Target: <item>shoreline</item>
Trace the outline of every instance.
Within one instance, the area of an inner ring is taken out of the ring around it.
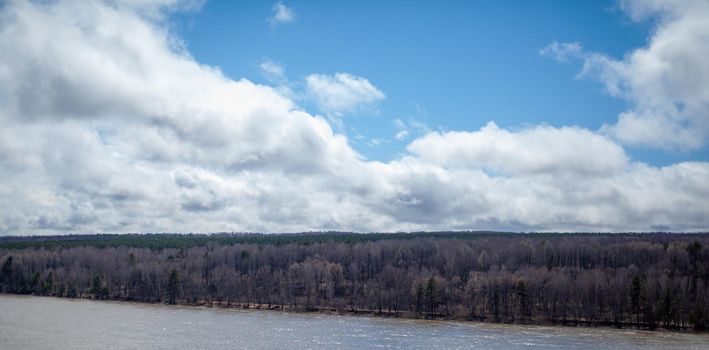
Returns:
[[[120,242],[124,246],[91,245],[79,247],[63,247],[73,239],[51,241],[60,245],[43,248],[0,249],[0,290],[10,293],[147,302],[166,302],[195,305],[232,301],[241,309],[246,302],[248,308],[267,309],[269,301],[277,309],[420,319],[437,319],[509,324],[527,324],[682,330],[706,331],[709,321],[709,281],[703,257],[709,255],[709,237],[680,238],[667,234],[654,236],[614,237],[581,236],[532,239],[525,236],[452,239],[425,237],[364,242],[349,236],[336,236],[341,240],[317,242],[303,240],[312,236],[287,236],[278,241],[231,245],[225,241],[198,247],[191,236],[174,239],[186,248],[170,248],[170,236],[129,237]]]
[[[182,302],[171,304],[164,302],[152,302],[113,298],[109,299],[101,299],[89,297],[79,297],[75,298],[45,295],[6,293],[0,292],[0,296],[36,298],[49,298],[73,301],[108,302],[113,303],[190,308],[203,309],[259,311],[276,311],[291,314],[310,314],[333,315],[348,317],[369,317],[373,318],[443,322],[451,322],[463,324],[526,326],[594,329],[598,328],[612,330],[626,330],[663,333],[688,334],[709,334],[709,331],[698,331],[688,327],[684,328],[669,328],[659,327],[652,329],[645,327],[636,327],[623,322],[620,326],[612,322],[598,322],[578,320],[567,320],[532,322],[505,322],[487,321],[483,319],[470,319],[463,317],[450,315],[444,316],[419,315],[413,312],[405,311],[394,312],[362,309],[338,309],[333,307],[313,306],[308,307],[302,306],[275,305],[248,303],[237,303],[233,302],[228,306],[224,303],[214,302],[210,304],[206,301],[195,303]]]

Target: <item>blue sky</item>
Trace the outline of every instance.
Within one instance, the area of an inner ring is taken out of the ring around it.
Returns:
[[[704,0],[520,1],[402,2],[388,1],[320,1],[70,0],[40,1],[0,0],[0,202],[0,235],[114,232],[235,232],[479,230],[549,231],[709,231],[709,69],[709,2]]]
[[[363,1],[359,2],[295,1],[283,3],[297,13],[294,21],[274,27],[265,21],[271,14],[274,3],[270,1],[210,1],[198,11],[183,14],[176,20],[177,28],[196,61],[220,67],[231,78],[243,77],[256,82],[269,83],[260,72],[259,65],[268,59],[282,65],[289,80],[296,83],[311,73],[331,74],[345,72],[366,78],[386,94],[386,98],[375,107],[356,111],[343,116],[344,130],[353,147],[369,159],[385,161],[398,158],[411,137],[397,141],[393,136],[399,131],[394,120],[421,122],[433,130],[477,130],[491,120],[502,128],[523,128],[530,125],[579,126],[593,130],[614,122],[627,105],[626,101],[609,95],[597,81],[576,77],[582,65],[578,62],[557,62],[538,53],[551,42],[579,42],[589,51],[601,52],[618,59],[633,49],[647,44],[653,21],[631,22],[615,1],[489,1],[417,2],[415,6],[406,1]],[[628,147],[627,151],[633,159],[656,165],[666,165],[677,161],[707,158],[707,151],[660,151],[643,147]],[[316,108],[304,101],[304,107],[315,112]],[[380,139],[381,143],[373,145],[371,139]]]

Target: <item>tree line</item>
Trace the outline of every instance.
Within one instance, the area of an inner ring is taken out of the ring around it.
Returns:
[[[115,247],[132,247],[156,249],[171,248],[186,248],[211,244],[222,245],[247,244],[270,244],[279,245],[295,243],[304,244],[322,243],[333,241],[348,243],[357,243],[373,241],[398,239],[403,240],[420,238],[467,239],[477,239],[491,237],[501,237],[524,236],[536,238],[546,238],[568,236],[570,233],[556,232],[532,233],[523,233],[492,231],[447,231],[425,232],[361,233],[331,231],[323,232],[282,233],[276,234],[252,233],[215,233],[211,234],[173,233],[160,233],[138,234],[133,233],[119,234],[82,234],[43,236],[0,236],[0,248],[18,249],[34,247],[39,248],[64,248],[84,246],[92,246],[100,248]],[[642,235],[662,235],[662,233],[634,233],[630,232],[613,234],[618,237],[628,237]],[[573,233],[582,236],[604,236],[608,233]]]
[[[10,239],[0,242],[0,291],[7,293],[168,303],[350,312],[362,312],[409,317],[451,318],[495,322],[580,324],[705,330],[709,313],[709,235],[643,234],[609,235],[456,233],[380,234],[376,236],[319,233],[314,235],[257,236],[231,235],[133,235],[122,237],[94,235],[77,244],[81,237],[68,237]],[[182,236],[187,243],[176,244]]]

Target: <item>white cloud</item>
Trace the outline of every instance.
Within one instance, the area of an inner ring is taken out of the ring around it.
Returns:
[[[629,161],[621,148],[607,137],[581,128],[538,126],[516,131],[502,129],[492,124],[473,132],[431,133],[410,143],[408,154],[390,162],[365,161],[325,119],[309,114],[276,88],[227,78],[217,68],[199,64],[180,47],[163,22],[145,17],[135,6],[117,6],[112,2],[16,2],[0,7],[0,197],[0,234],[25,234],[75,232],[249,231],[478,229],[557,230],[646,230],[664,226],[677,230],[709,230],[708,163],[679,163],[659,168]],[[366,91],[370,93],[336,92],[355,103],[331,102],[332,111],[346,110],[384,98],[365,78],[323,76],[344,91]],[[163,15],[176,9],[166,4],[158,9]],[[411,131],[415,123],[401,122]]]
[[[477,132],[462,132],[430,133],[412,142],[407,148],[422,160],[448,168],[470,168],[487,170],[508,175],[543,173],[557,173],[576,172],[586,174],[602,173],[607,174],[623,169],[627,164],[628,160],[622,148],[606,138],[584,129],[571,127],[555,128],[547,126],[538,126],[517,132],[511,132],[500,128],[491,122]]]
[[[398,132],[394,136],[396,140],[402,140],[406,139],[409,135],[410,134],[409,131],[406,130],[402,130]]]
[[[577,58],[583,55],[583,49],[581,45],[577,42],[571,43],[561,43],[554,41],[540,51],[540,55],[548,57],[561,62],[567,62],[571,58]]]
[[[285,74],[285,70],[282,65],[273,61],[269,60],[264,60],[259,66],[261,73],[265,78],[271,82],[278,83],[283,83],[287,80]]]
[[[353,112],[362,108],[370,107],[385,98],[385,94],[366,79],[346,73],[337,73],[333,75],[313,74],[306,76],[307,93],[321,111],[328,113],[344,113]]]
[[[3,190],[12,193],[2,197],[0,206],[8,212],[0,225],[0,232],[55,231],[64,227],[80,231],[125,230],[195,230],[244,229],[250,225],[240,218],[244,210],[234,207],[236,199],[257,202],[267,195],[250,185],[241,193],[231,192],[230,200],[213,202],[221,205],[194,205],[194,199],[221,195],[219,191],[211,190],[199,195],[182,196],[183,189],[166,178],[177,169],[204,170],[222,179],[221,184],[245,184],[248,176],[264,179],[279,178],[284,173],[306,175],[344,166],[337,163],[356,160],[357,154],[347,146],[345,138],[334,134],[325,121],[297,110],[293,103],[273,89],[243,80],[231,81],[214,68],[201,65],[171,45],[175,40],[158,24],[144,19],[131,8],[115,7],[97,1],[88,3],[60,2],[42,3],[12,2],[3,7],[0,31],[0,49],[8,54],[0,56],[0,97],[5,103],[1,107],[3,146]],[[35,212],[31,199],[35,193],[45,193],[43,203],[55,205]],[[113,186],[124,182],[141,184],[135,196]],[[72,219],[79,211],[96,213],[96,219],[77,221]],[[27,198],[24,209],[13,204],[14,198]],[[189,214],[190,209],[204,208],[198,216]],[[36,217],[50,214],[53,221]],[[122,203],[131,203],[130,208],[119,207]],[[61,222],[63,226],[47,225],[51,222]]]
[[[281,2],[278,2],[273,5],[272,10],[273,11],[272,16],[268,17],[267,21],[272,28],[274,28],[281,24],[286,24],[295,21],[296,17],[295,11],[291,8],[285,5]]]
[[[400,140],[405,138],[409,136],[413,133],[419,134],[423,134],[431,132],[431,129],[424,123],[418,120],[414,119],[409,119],[405,121],[397,117],[393,122],[396,128],[400,130],[395,137]]]
[[[646,1],[630,0],[621,2],[621,7],[636,21],[654,19],[655,27],[646,46],[632,51],[619,60],[599,53],[584,52],[577,43],[567,44],[553,43],[541,52],[556,58],[581,57],[585,63],[580,76],[596,78],[601,81],[611,95],[628,100],[633,107],[620,115],[617,124],[603,126],[602,132],[624,143],[666,149],[692,150],[703,147],[709,134],[709,70],[705,69],[705,62],[709,52],[709,2],[692,0],[686,1],[662,0]]]
[[[387,139],[379,138],[371,138],[367,144],[370,147],[378,147],[378,146],[391,143],[391,140]]]

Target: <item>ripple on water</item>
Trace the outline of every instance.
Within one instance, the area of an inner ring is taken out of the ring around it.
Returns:
[[[544,349],[548,348],[571,349],[706,349],[709,342],[709,335],[627,330],[463,323],[443,321],[408,320],[316,314],[303,314],[253,310],[232,310],[77,300],[0,295],[0,348],[17,349],[145,349],[281,349],[285,348],[346,349],[378,348],[395,349]]]

